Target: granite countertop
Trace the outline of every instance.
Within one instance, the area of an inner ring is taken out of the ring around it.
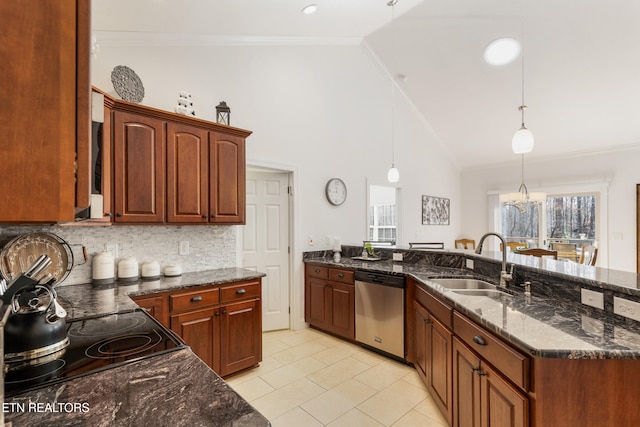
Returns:
[[[591,359],[614,358],[640,359],[640,322],[621,320],[608,313],[576,302],[538,294],[533,290],[533,296],[527,297],[519,286],[509,285],[510,297],[492,297],[464,295],[452,292],[431,280],[440,277],[475,277],[497,284],[497,278],[485,278],[467,269],[411,264],[386,260],[373,262],[342,258],[339,263],[327,258],[311,258],[304,261],[331,266],[410,276],[454,307],[458,311],[485,327],[528,354],[538,357],[557,358],[582,358]]]
[[[12,421],[14,426],[39,425],[74,426],[79,425],[104,426],[136,426],[143,425],[166,426],[269,426],[270,422],[241,397],[187,347],[158,355],[13,396],[5,400],[5,421]],[[56,288],[60,302],[67,311],[69,320],[132,311],[139,307],[129,296],[148,294],[211,284],[220,284],[264,277],[265,274],[241,268],[226,268],[194,273],[186,273],[181,276],[150,281],[142,281],[96,286],[91,284],[62,286]]]

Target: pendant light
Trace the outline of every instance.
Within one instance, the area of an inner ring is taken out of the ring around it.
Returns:
[[[535,192],[531,193],[530,194],[524,181],[524,152],[521,155],[521,183],[518,192],[513,193],[501,194],[499,197],[500,202],[508,206],[516,207],[521,212],[525,212],[530,208],[545,200],[546,200],[546,194],[542,192]]]
[[[392,157],[392,164],[387,173],[387,178],[390,183],[394,183],[399,181],[400,175],[399,171],[395,166],[395,119],[394,96],[394,86],[395,84],[392,76],[391,81],[391,135]],[[393,67],[395,64],[395,32],[394,28],[395,14],[394,8],[398,0],[390,0],[386,5],[391,7],[392,12],[391,27],[391,36],[392,58],[391,62]],[[393,70],[391,74],[393,75]]]
[[[521,87],[522,99],[519,108],[521,112],[521,127],[514,135],[512,139],[512,149],[514,153],[519,154],[527,153],[532,151],[534,144],[534,138],[532,132],[525,127],[525,111],[527,107],[525,104],[525,84],[524,43],[524,12],[522,19],[521,64]]]

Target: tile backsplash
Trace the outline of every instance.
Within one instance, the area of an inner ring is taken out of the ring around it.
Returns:
[[[108,227],[92,226],[22,226],[0,226],[0,245],[4,245],[13,238],[19,235],[37,232],[54,233],[69,244],[74,254],[75,266],[61,286],[91,282],[92,273],[91,268],[93,255],[104,250],[106,244],[118,244],[118,257],[115,261],[116,265],[119,259],[128,256],[134,256],[140,263],[150,260],[158,260],[162,271],[165,266],[173,263],[179,265],[184,273],[236,266],[237,226],[112,226]],[[179,255],[180,242],[188,241],[190,255]],[[79,265],[83,262],[82,245],[86,247],[89,258],[85,264]]]

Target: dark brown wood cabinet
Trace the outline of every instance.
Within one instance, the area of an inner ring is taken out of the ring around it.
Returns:
[[[114,133],[113,137],[114,155],[114,203],[115,215],[114,222],[119,223],[152,223],[163,222],[165,214],[165,157],[164,153],[165,135],[165,126],[163,121],[146,115],[127,112],[114,111]]]
[[[221,376],[226,376],[247,368],[256,366],[262,361],[262,334],[261,279],[242,281],[223,284],[194,287],[187,289],[132,297],[138,305],[146,309],[158,320],[182,338],[185,343],[209,366]]]
[[[3,165],[0,175],[0,194],[4,194],[5,202],[0,205],[0,222],[60,222],[73,221],[76,209],[89,207],[90,185],[90,85],[89,81],[90,21],[90,2],[82,0],[58,2],[43,2],[35,0],[26,0],[19,2],[0,2],[0,11],[3,21],[0,43],[0,57],[2,61],[2,77],[0,85],[3,100],[0,104],[0,127],[3,132],[0,148]]]
[[[306,271],[305,284],[305,321],[318,328],[351,340],[355,340],[355,296],[354,275],[353,271],[326,267],[307,263],[305,267]]]
[[[245,140],[252,132],[122,101],[113,100],[114,190],[115,223],[229,224],[244,224],[246,220],[245,207],[245,181],[246,177],[245,156]]]

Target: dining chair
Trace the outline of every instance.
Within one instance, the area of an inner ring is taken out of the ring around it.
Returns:
[[[580,257],[578,262],[581,264],[587,264],[585,265],[595,266],[598,252],[598,248],[592,245],[586,245],[581,248],[581,252]]]
[[[506,244],[509,249],[509,250],[513,252],[514,250],[522,248],[526,248],[526,243],[518,242],[506,242]],[[504,244],[500,243],[500,251],[503,251],[503,245]]]
[[[458,249],[464,249],[466,250],[470,249],[472,250],[476,248],[476,245],[475,240],[471,239],[459,239],[455,240],[455,248]]]
[[[533,248],[529,249],[522,249],[518,250],[518,254],[538,257],[542,258],[543,257],[553,257],[554,261],[558,259],[558,251],[554,250],[549,250],[541,248]]]
[[[444,243],[442,242],[409,242],[409,247],[415,249],[444,249]]]
[[[568,259],[574,262],[578,259],[577,249],[577,245],[574,243],[551,243],[551,249],[558,251],[558,259]]]

